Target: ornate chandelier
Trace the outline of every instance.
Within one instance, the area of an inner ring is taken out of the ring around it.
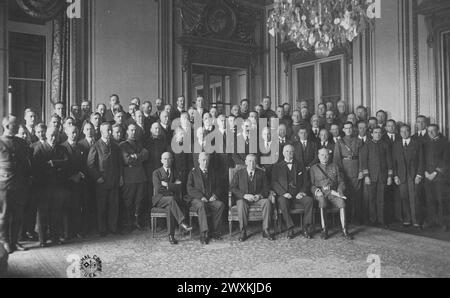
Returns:
[[[313,50],[318,58],[327,58],[335,46],[344,46],[346,43],[351,42],[362,32],[367,28],[375,25],[375,4],[374,0],[274,0],[274,9],[268,19],[267,24],[270,32],[274,37],[276,33],[280,33],[283,41],[287,39],[295,43],[299,49],[307,51]]]

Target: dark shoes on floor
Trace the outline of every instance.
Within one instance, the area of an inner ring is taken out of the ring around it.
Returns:
[[[353,240],[353,238],[348,232],[345,228],[342,232],[342,235],[345,240]]]
[[[263,238],[268,240],[270,241],[274,241],[275,239],[273,235],[271,234],[266,230],[264,231],[263,232]]]
[[[173,245],[177,245],[178,243],[179,242],[175,239],[174,235],[169,235],[169,243]]]
[[[205,232],[206,233],[201,233],[200,239],[200,243],[203,245],[205,245],[209,244],[209,239],[207,233]]]
[[[242,233],[241,234],[239,238],[239,242],[245,242],[248,238],[247,234],[245,230],[244,230],[240,232]]]
[[[325,229],[323,229],[321,233],[321,239],[323,240],[327,240],[329,238],[328,233],[329,232]]]

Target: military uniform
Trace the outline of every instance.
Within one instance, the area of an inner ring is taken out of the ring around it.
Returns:
[[[393,168],[392,155],[389,149],[389,145],[383,141],[376,142],[370,139],[361,150],[361,168],[365,177],[370,177],[371,184],[367,186],[369,191],[368,202],[365,197],[362,208],[364,222],[369,218],[370,223],[385,224],[385,205],[384,203],[385,199],[384,195],[388,177],[393,178]]]
[[[430,225],[437,224],[441,226],[447,226],[449,223],[448,212],[450,212],[447,200],[445,198],[445,190],[448,183],[448,174],[450,151],[450,146],[447,140],[442,136],[440,136],[435,139],[426,141],[424,144],[425,171],[430,174],[437,173],[436,177],[432,182],[425,178],[426,202],[426,212],[427,210],[426,222]]]
[[[8,244],[12,247],[17,244],[19,234],[19,230],[22,223],[22,219],[24,200],[24,196],[23,191],[26,185],[30,165],[27,145],[25,141],[16,137],[0,137],[0,242]]]
[[[362,141],[355,137],[349,137],[347,136],[337,141],[335,148],[333,162],[340,168],[343,173],[346,189],[346,193],[349,205],[348,212],[350,213],[352,220],[357,219],[360,213],[362,201],[360,192],[361,188],[361,181],[359,180],[360,166],[360,151],[363,145]]]
[[[311,181],[311,192],[315,197],[319,204],[319,208],[324,209],[328,207],[329,203],[331,203],[333,207],[341,209],[345,208],[346,204],[344,199],[336,196],[332,194],[332,191],[335,191],[342,195],[345,190],[345,185],[344,181],[343,176],[339,167],[335,164],[327,164],[326,166],[322,164],[317,164],[312,167],[310,171]],[[323,197],[317,196],[319,189],[324,195]]]

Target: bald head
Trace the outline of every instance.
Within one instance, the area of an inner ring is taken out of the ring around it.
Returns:
[[[18,119],[14,116],[11,115],[3,118],[2,124],[4,131],[4,135],[7,136],[15,136],[18,132],[19,127],[19,123]]]

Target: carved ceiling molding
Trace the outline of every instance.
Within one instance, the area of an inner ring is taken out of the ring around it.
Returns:
[[[263,7],[259,8],[253,7],[243,4],[237,0],[177,0],[177,6],[182,20],[183,36],[189,36],[226,41],[230,41],[247,45],[254,45],[258,44],[256,32],[261,24],[265,24]]]
[[[67,4],[65,0],[16,0],[18,5],[25,13],[34,18],[47,21],[47,20],[51,20],[55,18],[63,9],[65,9]]]

